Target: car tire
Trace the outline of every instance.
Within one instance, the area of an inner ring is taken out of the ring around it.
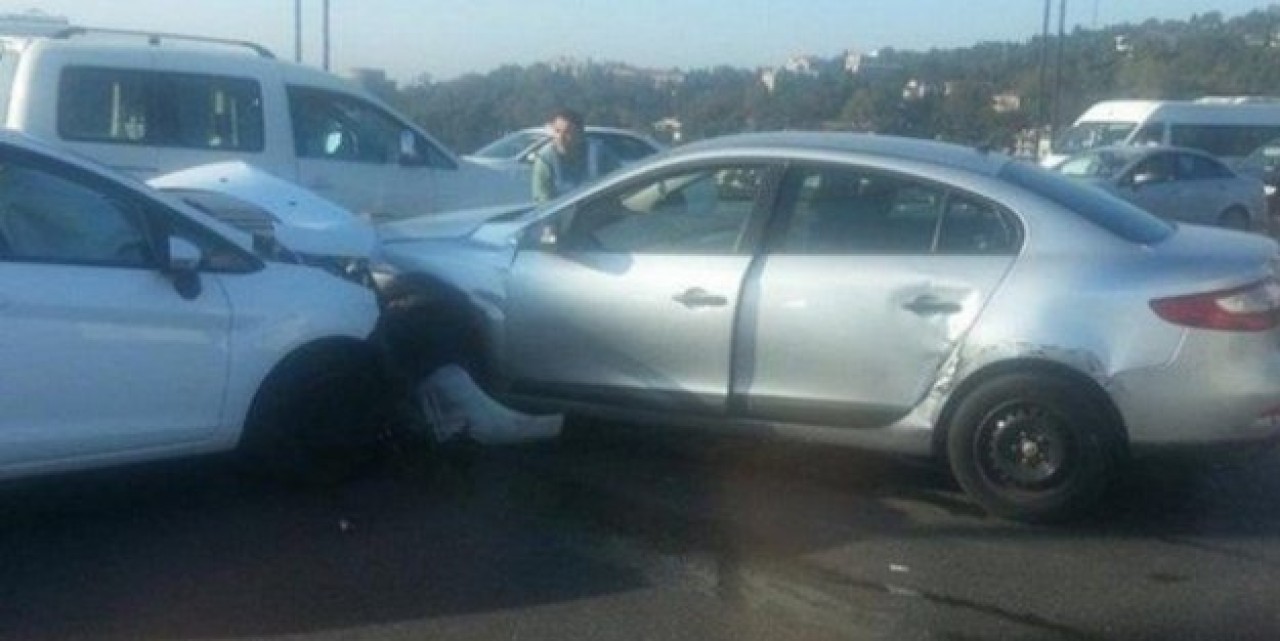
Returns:
[[[949,425],[946,442],[948,459],[957,482],[986,510],[996,516],[1027,522],[1057,522],[1075,517],[1094,504],[1110,484],[1118,463],[1115,429],[1108,411],[1096,397],[1068,380],[1054,376],[1019,373],[998,376],[981,384],[961,400]]]
[[[382,439],[379,408],[384,404],[382,379],[376,356],[370,350],[349,346],[327,346],[294,354],[269,375],[260,388],[249,414],[240,448],[241,459],[255,475],[296,486],[330,486],[349,480],[376,458],[378,444]]]
[[[1234,206],[1224,211],[1219,217],[1218,222],[1219,226],[1229,229],[1244,231],[1250,231],[1252,228],[1248,212],[1240,207]]]

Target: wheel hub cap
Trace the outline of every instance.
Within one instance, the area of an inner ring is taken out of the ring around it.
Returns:
[[[989,469],[995,479],[1006,484],[1029,489],[1042,487],[1057,481],[1065,466],[1067,455],[1066,432],[1062,425],[1051,415],[1041,408],[1029,407],[1018,407],[996,414],[989,422],[986,459]]]

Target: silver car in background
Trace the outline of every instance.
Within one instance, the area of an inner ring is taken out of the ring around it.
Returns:
[[[883,451],[939,457],[975,499],[994,514],[1029,520],[1064,519],[1091,505],[1132,453],[1220,444],[1256,445],[1276,437],[1280,405],[1280,299],[1274,242],[1254,234],[1170,223],[1104,193],[1003,155],[927,141],[849,134],[783,133],[734,136],[689,145],[535,209],[487,221],[410,219],[381,227],[387,290],[466,301],[490,387],[509,401],[634,421],[715,426],[764,435],[783,435]]]
[[[1173,220],[1267,233],[1270,227],[1264,183],[1256,177],[1238,174],[1213,156],[1197,150],[1173,147],[1149,147],[1120,146],[1097,149],[1072,156],[1055,167],[1055,171],[1099,187],[1155,214]]]

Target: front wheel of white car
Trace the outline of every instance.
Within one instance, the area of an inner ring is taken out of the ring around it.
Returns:
[[[955,478],[967,493],[994,515],[1021,521],[1050,522],[1070,519],[1093,505],[1110,483],[1116,464],[1114,430],[1108,413],[1097,399],[1066,379],[1028,374],[1004,374],[983,383],[961,400],[947,433],[947,455]]]
[[[293,355],[265,380],[253,404],[239,450],[253,472],[291,484],[308,485],[328,485],[346,480],[374,458],[378,439],[377,410],[382,391],[377,360],[369,350],[345,344],[310,349]]]

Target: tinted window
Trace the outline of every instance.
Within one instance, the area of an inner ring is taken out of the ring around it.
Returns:
[[[70,67],[62,71],[59,89],[58,114],[58,135],[68,140],[238,151],[262,151],[264,143],[261,92],[258,83],[250,79],[200,74],[143,71],[89,67]]]
[[[1069,179],[1027,163],[1010,162],[1000,171],[999,178],[1023,188],[1072,211],[1096,225],[1130,242],[1145,244],[1155,244],[1167,238],[1175,228],[1169,223],[1133,205],[1114,197],[1099,189],[1076,183]]]
[[[674,253],[717,254],[737,252],[746,233],[767,170],[756,167],[723,167],[700,169],[669,175],[579,204],[562,242],[567,248],[624,253]]]
[[[347,94],[299,87],[289,87],[288,92],[296,153],[298,157],[378,164],[400,164],[454,168],[453,162],[434,145],[385,111],[373,104]]]

